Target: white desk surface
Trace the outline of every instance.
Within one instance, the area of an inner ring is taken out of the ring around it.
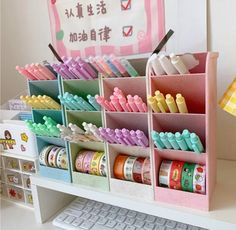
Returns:
[[[170,206],[162,203],[150,203],[145,206],[145,203],[138,203],[131,199],[119,196],[114,200],[114,195],[107,192],[95,191],[91,192],[88,188],[70,184],[68,183],[62,183],[55,180],[48,179],[37,176],[32,177],[32,183],[36,184],[40,187],[56,190],[70,194],[86,197],[91,199],[93,198],[99,201],[110,203],[115,205],[127,207],[128,208],[133,204],[134,209],[140,211],[144,208],[148,208],[147,213],[153,214],[167,218],[191,224],[198,223],[203,227],[207,227],[210,229],[219,229],[236,230],[236,182],[235,178],[236,174],[236,161],[232,161],[218,160],[218,168],[217,183],[212,202],[212,211],[208,212],[203,212],[177,207]],[[12,219],[17,218],[14,216],[21,216],[22,220],[21,221],[24,225],[24,218],[26,215],[29,220],[29,216],[33,216],[33,213],[23,212],[19,215],[17,213],[17,209],[12,207],[13,212],[8,211],[10,205],[3,205],[2,215],[3,225],[7,227],[2,229],[12,230],[19,226],[19,222],[12,223]],[[51,225],[51,220],[42,225],[36,224],[30,217],[30,223],[37,227],[30,229],[43,229],[47,230],[56,228]],[[150,207],[154,207],[151,210]],[[25,219],[25,224],[27,223]]]

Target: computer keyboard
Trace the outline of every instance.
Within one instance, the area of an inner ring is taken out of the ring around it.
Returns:
[[[78,197],[56,217],[53,221],[53,225],[63,229],[74,230],[116,230],[174,230],[172,229],[181,230],[204,230],[202,228],[171,220],[138,212],[99,202],[79,197]]]

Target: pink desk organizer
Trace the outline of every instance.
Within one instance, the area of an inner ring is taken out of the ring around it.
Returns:
[[[170,93],[174,95],[179,92],[185,97],[189,112],[188,114],[168,114],[152,113],[151,118],[151,130],[162,131],[170,131],[172,132],[181,131],[186,128],[198,134],[205,147],[205,152],[199,155],[193,152],[170,150],[159,150],[154,148],[153,152],[154,172],[154,199],[159,202],[163,202],[206,211],[210,209],[210,201],[216,180],[216,155],[215,151],[216,141],[215,139],[216,133],[216,68],[218,53],[199,53],[194,55],[199,59],[200,63],[197,67],[191,70],[191,74],[167,76],[149,76],[149,88],[148,92],[153,95],[156,89],[160,90],[163,94]],[[180,160],[195,163],[200,163],[206,165],[206,194],[204,195],[176,190],[160,187],[158,184],[159,172],[160,164],[163,159],[176,160]]]

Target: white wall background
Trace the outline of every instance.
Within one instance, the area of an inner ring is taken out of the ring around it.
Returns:
[[[17,74],[15,70],[15,65],[24,65],[27,63],[38,62],[46,59],[51,61],[52,57],[51,53],[47,46],[51,41],[48,13],[46,2],[48,0],[1,0],[1,67],[1,104],[25,90],[27,86],[24,78]],[[218,51],[220,54],[218,62],[218,100],[236,74],[236,47],[235,43],[236,37],[236,16],[235,12],[236,4],[236,0],[208,0],[208,49],[214,51]],[[218,109],[218,114],[217,153],[219,158],[230,159],[236,160],[236,144],[235,140],[236,128],[236,118]]]

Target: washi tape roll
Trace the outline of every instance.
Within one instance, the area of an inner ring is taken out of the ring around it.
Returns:
[[[181,181],[182,190],[185,191],[193,192],[193,176],[195,165],[196,164],[190,163],[185,162],[183,167]]]
[[[168,160],[163,160],[160,167],[159,174],[159,186],[163,187],[167,187],[169,188],[170,184],[169,186],[170,179],[170,175],[172,163],[172,161]]]
[[[106,156],[104,152],[103,154],[100,161],[99,166],[99,174],[102,176],[106,176]]]
[[[90,172],[90,174],[95,175],[100,175],[100,171],[99,167],[101,159],[104,153],[102,152],[95,152],[91,161]]]
[[[48,155],[48,162],[49,166],[53,167],[57,167],[57,155],[62,148],[63,147],[54,146],[50,151]]]
[[[137,157],[133,156],[129,156],[125,162],[124,167],[124,177],[125,179],[130,181],[134,181],[133,174],[133,170],[134,162],[136,161]]]
[[[56,163],[58,168],[67,169],[68,169],[68,160],[66,150],[67,149],[63,148],[58,152],[57,157]]]
[[[87,151],[83,151],[85,150],[81,151],[80,151],[77,156],[75,162],[75,169],[80,172],[83,172],[83,162],[84,158],[86,155]]]
[[[170,173],[169,188],[179,190],[183,189],[182,188],[181,184],[182,174],[183,167],[185,162],[181,161],[173,161],[171,167]]]
[[[205,194],[206,192],[206,170],[205,166],[197,164],[196,164],[194,169],[193,178],[193,192],[196,193]]]
[[[82,172],[86,173],[90,173],[91,171],[91,162],[95,153],[97,152],[94,151],[87,151],[83,161],[83,170]]]
[[[114,177],[118,179],[124,180],[125,179],[124,174],[124,166],[126,161],[129,156],[121,154],[117,156],[114,163],[113,169]]]
[[[50,165],[48,163],[48,155],[53,147],[55,147],[54,145],[50,145],[45,147],[44,147],[42,151],[40,152],[39,157],[39,161],[40,165],[44,165],[46,166]]]
[[[133,178],[135,182],[142,183],[142,169],[144,162],[145,158],[143,157],[138,157],[134,163],[133,168]]]
[[[151,181],[150,166],[150,158],[148,157],[146,158],[145,158],[142,169],[142,182],[145,184],[151,185]]]

